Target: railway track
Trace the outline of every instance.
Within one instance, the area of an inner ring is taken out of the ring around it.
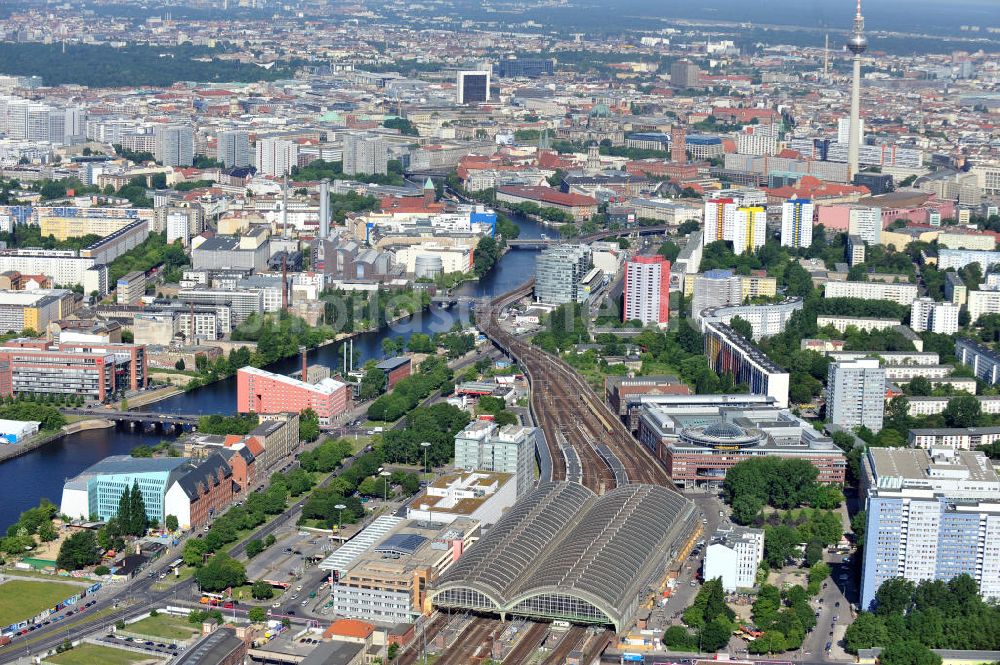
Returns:
[[[450,647],[443,652],[439,658],[435,661],[436,665],[470,665],[478,655],[489,657],[491,646],[499,621],[482,617],[477,617],[471,621],[465,629],[456,639]]]
[[[543,661],[543,665],[564,665],[568,655],[582,643],[586,636],[586,628],[578,626],[574,626],[567,631],[548,657]]]
[[[410,642],[407,648],[398,655],[395,663],[398,665],[414,665],[420,657],[422,646],[433,640],[437,635],[448,624],[449,616],[440,613],[430,624],[424,628],[424,635],[418,634],[414,640]]]
[[[553,463],[552,480],[575,480],[599,494],[626,482],[654,484],[676,489],[671,478],[662,465],[646,448],[637,442],[624,424],[616,417],[579,374],[559,358],[523,341],[502,328],[498,319],[503,309],[531,293],[535,280],[530,281],[494,299],[477,318],[480,329],[506,353],[516,359],[527,375],[531,386],[531,409],[538,425],[543,430]],[[579,477],[569,477],[570,472],[577,473],[566,461],[574,457],[563,451],[568,445],[579,460]]]
[[[507,655],[503,660],[503,665],[527,665],[533,655],[540,645],[548,629],[548,624],[544,623],[532,623],[528,629],[523,633],[515,646]]]

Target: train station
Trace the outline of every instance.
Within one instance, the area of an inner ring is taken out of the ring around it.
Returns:
[[[544,482],[520,499],[487,534],[439,579],[429,597],[436,607],[499,615],[502,620],[512,616],[612,626],[618,633],[630,626],[645,596],[655,590],[698,527],[693,503],[676,492],[660,486],[632,484],[619,487],[599,496],[580,484],[568,482]]]

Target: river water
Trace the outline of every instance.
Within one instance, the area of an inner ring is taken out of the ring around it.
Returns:
[[[72,434],[20,457],[0,463],[0,535],[4,534],[8,525],[16,521],[21,511],[36,505],[42,496],[59,505],[63,482],[106,456],[128,453],[136,445],[158,443],[164,436],[118,427]],[[387,337],[409,337],[413,332],[430,333],[448,331],[457,320],[469,321],[469,307],[454,306],[450,309],[432,308],[377,332],[361,334],[353,338],[354,368],[371,358],[382,359],[382,340]],[[149,410],[161,413],[207,414],[230,414],[236,411],[236,378],[233,377],[178,395],[150,406]],[[481,280],[464,284],[455,292],[464,296],[487,297],[507,291],[533,276],[537,249],[514,249],[507,252],[489,274]],[[341,344],[332,344],[309,352],[309,362],[339,368],[342,364]],[[522,217],[514,217],[522,239],[539,238],[543,233],[552,238],[556,233]],[[273,372],[292,373],[301,367],[301,359],[294,357],[281,360],[266,368]]]

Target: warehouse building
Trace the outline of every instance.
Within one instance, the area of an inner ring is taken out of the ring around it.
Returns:
[[[649,587],[658,583],[695,529],[694,504],[679,494],[664,487],[634,484],[619,487],[599,497],[578,483],[547,481],[523,497],[489,532],[442,575],[430,594],[431,602],[441,608],[541,619],[556,619],[588,624],[609,625],[619,632],[631,624]]]

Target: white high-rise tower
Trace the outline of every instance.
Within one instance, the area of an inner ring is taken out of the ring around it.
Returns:
[[[847,47],[853,54],[853,70],[850,115],[850,129],[848,145],[848,175],[852,182],[859,169],[860,130],[860,96],[861,56],[867,49],[868,43],[864,33],[864,21],[861,11],[861,0],[857,0],[857,11],[854,21],[853,32],[847,43]]]

